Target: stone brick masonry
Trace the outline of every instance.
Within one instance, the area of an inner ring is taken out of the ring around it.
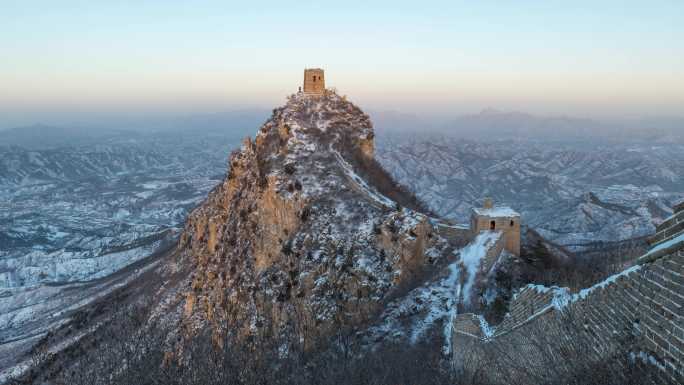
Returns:
[[[508,316],[489,333],[473,330],[473,315],[461,314],[453,323],[452,344],[454,351],[454,360],[463,360],[468,354],[467,347],[475,343],[486,344],[496,340],[511,340],[509,346],[521,355],[520,346],[516,346],[513,335],[519,336],[528,333],[539,333],[545,330],[562,330],[563,313],[570,313],[583,325],[578,329],[596,343],[591,350],[598,361],[616,354],[630,354],[617,349],[624,349],[623,341],[630,340],[631,353],[641,357],[648,357],[647,361],[661,369],[662,383],[684,383],[684,229],[684,205],[675,206],[675,214],[660,225],[651,241],[652,249],[638,260],[634,266],[591,287],[572,294],[565,288],[550,288],[537,285],[528,285],[519,291],[510,305]],[[563,350],[564,338],[554,339],[559,350]]]
[[[304,74],[303,91],[307,94],[323,94],[325,91],[325,82],[324,73],[323,69],[316,68],[314,69],[305,69]]]

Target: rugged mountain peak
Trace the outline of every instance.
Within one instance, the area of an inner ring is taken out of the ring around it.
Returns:
[[[190,214],[180,241],[179,257],[175,268],[189,270],[188,290],[183,293],[181,322],[193,330],[209,322],[216,331],[229,331],[239,336],[268,331],[301,342],[314,335],[323,334],[345,325],[362,323],[378,312],[381,302],[401,287],[409,285],[423,270],[451,253],[452,247],[433,229],[433,220],[423,213],[403,206],[419,207],[414,198],[394,182],[373,159],[373,130],[369,117],[343,97],[328,92],[320,96],[292,95],[284,107],[275,109],[272,116],[260,129],[254,141],[246,139],[240,150],[232,154],[226,179],[210,193],[206,201]]]
[[[325,94],[318,96],[312,96],[302,93],[295,94],[290,96],[285,106],[274,110],[271,119],[262,126],[256,138],[256,142],[259,147],[277,134],[280,139],[280,146],[291,152],[326,151],[326,146],[351,145],[358,145],[365,156],[372,157],[374,132],[369,117],[344,97],[328,90]]]

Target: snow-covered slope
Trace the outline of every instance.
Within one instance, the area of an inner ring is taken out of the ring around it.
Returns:
[[[444,267],[434,278],[396,300],[388,303],[379,319],[379,324],[373,326],[363,332],[366,339],[372,342],[384,340],[400,340],[404,339],[414,343],[425,337],[427,333],[437,326],[441,333],[445,344],[444,348],[447,353],[450,349],[450,337],[452,321],[460,311],[476,309],[478,304],[472,304],[472,298],[477,296],[473,289],[477,286],[478,275],[485,274],[483,261],[488,252],[492,249],[501,236],[501,232],[487,231],[479,234],[467,245],[454,253],[453,261]]]

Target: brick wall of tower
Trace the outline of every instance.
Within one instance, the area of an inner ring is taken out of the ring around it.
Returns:
[[[321,69],[305,69],[304,74],[304,85],[303,89],[304,93],[315,94],[323,94],[325,91],[325,82],[324,71]]]
[[[479,215],[473,214],[471,218],[471,227],[474,237],[482,231],[486,231],[490,229],[491,220],[495,222],[495,231],[503,231],[504,240],[505,244],[504,248],[514,255],[519,256],[520,254],[520,242],[521,236],[520,217],[491,217],[484,215]]]

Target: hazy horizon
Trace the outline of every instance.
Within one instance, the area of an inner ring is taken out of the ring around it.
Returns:
[[[201,108],[193,110],[151,109],[134,109],[124,110],[90,109],[35,111],[21,116],[17,119],[12,119],[5,115],[0,119],[0,131],[41,126],[49,128],[99,130],[127,130],[136,131],[163,130],[172,126],[176,128],[183,122],[210,120],[231,122],[240,117],[254,118],[259,116],[265,121],[270,115],[272,109],[284,105],[286,98],[282,102],[267,106],[247,106],[239,107],[223,106],[213,110],[209,108]],[[372,121],[397,122],[400,130],[406,131],[408,125],[422,123],[434,128],[446,127],[451,122],[461,119],[488,117],[510,118],[511,122],[527,118],[538,120],[562,120],[567,119],[579,122],[583,121],[601,124],[637,129],[655,128],[654,124],[661,123],[668,128],[679,127],[684,135],[684,115],[634,115],[626,114],[622,116],[593,116],[562,114],[546,114],[520,110],[506,110],[490,107],[469,111],[449,111],[431,112],[402,109],[375,109],[359,104],[369,115]],[[261,121],[254,125],[246,128],[256,131]],[[418,125],[414,130],[419,131],[426,127]],[[384,129],[390,128],[383,124]]]
[[[89,116],[145,115],[170,116],[202,114],[239,109],[269,109],[283,104],[287,95],[297,90],[305,67],[324,67],[328,86],[336,88],[366,110],[395,111],[423,116],[453,116],[476,113],[487,108],[546,116],[568,116],[607,120],[663,116],[681,117],[684,103],[684,27],[680,22],[684,3],[676,1],[621,1],[560,3],[426,2],[347,2],[343,4],[256,2],[229,5],[216,1],[186,3],[174,1],[147,3],[131,2],[34,1],[5,3],[0,18],[0,43],[3,47],[3,59],[0,63],[0,129],[24,125],[87,121]]]

